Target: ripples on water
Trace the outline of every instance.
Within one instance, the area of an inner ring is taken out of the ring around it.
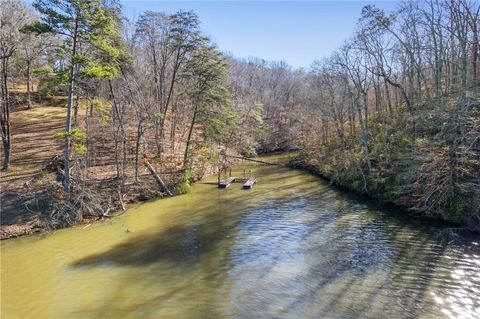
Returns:
[[[276,167],[256,168],[260,183],[251,191],[242,191],[235,185],[226,191],[214,189],[212,185],[196,185],[192,194],[142,205],[114,221],[95,225],[88,229],[67,230],[40,240],[34,238],[9,241],[2,245],[2,318],[289,318],[480,318],[480,246],[478,238],[465,239],[461,242],[449,243],[438,236],[445,225],[414,219],[391,209],[380,209],[360,198],[338,192],[316,178],[304,173]]]
[[[278,317],[293,318],[356,318],[360,317],[381,318],[447,317],[460,318],[480,318],[480,288],[479,256],[474,253],[469,254],[464,251],[465,247],[443,244],[435,238],[435,232],[428,227],[410,226],[407,221],[394,220],[380,212],[367,212],[364,206],[353,203],[340,208],[327,207],[316,199],[298,199],[285,203],[271,203],[261,209],[249,211],[241,224],[237,244],[232,250],[228,260],[235,266],[231,274],[236,283],[232,300],[237,306],[239,313],[246,313],[248,317],[257,317],[262,315],[266,309],[273,309]],[[318,211],[326,208],[327,212],[319,216]]]

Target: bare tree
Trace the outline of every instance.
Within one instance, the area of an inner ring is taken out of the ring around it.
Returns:
[[[3,161],[3,170],[7,170],[10,164],[11,142],[11,128],[10,117],[11,103],[9,91],[9,68],[11,60],[18,49],[20,43],[21,35],[19,30],[26,21],[26,10],[23,3],[13,0],[0,1],[0,50],[1,72],[1,111],[0,120],[2,136],[4,158]]]

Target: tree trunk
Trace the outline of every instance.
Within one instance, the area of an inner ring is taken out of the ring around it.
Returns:
[[[166,192],[169,196],[172,196],[172,194],[166,185],[156,171],[149,161],[145,159],[144,161],[147,167],[155,178],[162,188],[162,190]]]
[[[172,106],[172,114],[173,112],[172,120],[170,136],[171,146],[171,151],[173,155],[175,152],[175,142],[176,134],[177,120],[177,116],[176,112],[177,108],[177,102],[174,102]]]
[[[390,90],[386,81],[384,81],[385,91],[387,102],[388,110],[389,114],[392,114],[393,112],[392,107],[392,103],[391,99]]]
[[[120,161],[119,139],[119,135],[121,131],[122,136],[125,136],[123,125],[123,120],[119,113],[118,105],[115,97],[111,80],[108,80],[109,88],[111,96],[113,102],[112,115],[112,122],[114,138],[115,155],[115,159],[117,174],[117,178],[123,180],[123,175],[124,171]],[[118,127],[115,127],[117,120],[118,122]]]
[[[74,108],[73,121],[73,127],[78,127],[78,117],[79,101],[79,97],[77,93],[77,96],[75,98]]]
[[[176,59],[174,65],[172,73],[172,77],[169,89],[163,112],[163,116],[161,120],[160,135],[161,136],[163,142],[164,127],[169,105],[172,98],[176,80],[178,69],[179,69],[181,64],[180,57],[180,53],[181,52],[177,51]]]
[[[27,59],[27,97],[28,109],[31,109],[32,107],[31,94],[31,63],[30,59]]]
[[[366,91],[363,95],[363,100],[364,116],[364,122],[365,130],[368,130],[368,94]]]
[[[193,130],[196,119],[197,113],[197,104],[195,107],[193,116],[191,124],[189,130],[188,136],[187,138],[185,151],[184,156],[183,166],[186,170],[188,163],[188,156],[189,148],[191,140]]]
[[[366,123],[366,119],[362,114],[362,109],[359,102],[358,104],[357,102],[357,110],[359,118],[361,129],[361,136],[363,144],[365,158],[367,165],[369,173],[371,170],[371,162],[369,156],[368,137],[368,133]],[[366,103],[366,98],[364,95],[363,101],[364,99],[364,103]],[[364,106],[364,110],[368,107]]]
[[[459,122],[460,128],[461,139],[462,141],[465,135],[466,115],[467,91],[467,52],[467,47],[465,43],[462,43],[461,62],[461,84],[459,100],[460,124]]]
[[[70,161],[69,157],[70,153],[70,143],[71,123],[73,100],[74,89],[75,75],[75,58],[77,46],[77,39],[79,23],[78,18],[79,12],[77,11],[76,15],[74,32],[73,33],[73,43],[71,59],[70,76],[70,80],[68,92],[67,112],[66,121],[66,132],[64,152],[64,177],[63,182],[65,192],[70,192]]]
[[[138,182],[139,170],[139,160],[140,146],[142,134],[142,128],[140,123],[137,127],[137,133],[135,151],[135,182]]]
[[[479,53],[479,44],[478,25],[476,21],[471,23],[472,27],[473,39],[471,47],[472,55],[472,77],[473,93],[475,97],[478,97],[478,88],[480,85],[480,83],[478,79],[478,75]]]
[[[0,120],[1,127],[4,156],[3,166],[2,170],[6,171],[9,167],[10,161],[11,143],[10,124],[10,104],[8,88],[8,57],[2,58],[2,97],[3,101],[2,106],[2,112]]]

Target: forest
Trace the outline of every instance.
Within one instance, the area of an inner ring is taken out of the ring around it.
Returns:
[[[30,5],[17,0],[2,0],[0,4],[1,115],[2,151],[2,239],[39,229],[53,229],[101,218],[125,209],[128,203],[189,192],[191,183],[231,166],[235,156],[253,157],[262,153],[294,151],[299,155],[289,164],[323,176],[334,184],[404,208],[414,214],[448,221],[473,230],[480,230],[480,2],[464,0],[402,1],[394,12],[386,12],[373,5],[366,5],[360,13],[356,29],[332,55],[313,61],[309,69],[294,68],[283,62],[268,61],[258,58],[239,58],[224,53],[202,30],[200,18],[192,11],[165,12],[144,11],[133,22],[123,15],[121,3],[116,0],[34,0]]]

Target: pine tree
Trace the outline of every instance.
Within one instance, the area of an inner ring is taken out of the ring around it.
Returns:
[[[191,82],[188,94],[193,104],[194,109],[187,139],[184,157],[184,167],[187,168],[191,163],[189,154],[193,130],[196,123],[202,126],[203,137],[204,141],[223,142],[230,136],[232,131],[236,124],[235,114],[232,109],[231,95],[225,86],[228,75],[228,67],[222,54],[206,40],[203,44],[198,46],[193,53],[191,59],[185,72]]]
[[[64,38],[64,51],[67,53],[69,64],[66,72],[60,72],[58,76],[63,76],[68,84],[67,115],[64,135],[65,139],[64,156],[64,174],[63,183],[65,191],[70,192],[70,146],[72,135],[72,114],[73,102],[76,91],[76,84],[79,78],[100,78],[111,79],[115,77],[122,62],[126,56],[122,49],[117,18],[119,14],[119,6],[115,1],[99,0],[35,0],[33,6],[41,15],[41,21],[37,21],[23,28],[23,32],[33,32],[38,34],[47,33],[52,33]]]

